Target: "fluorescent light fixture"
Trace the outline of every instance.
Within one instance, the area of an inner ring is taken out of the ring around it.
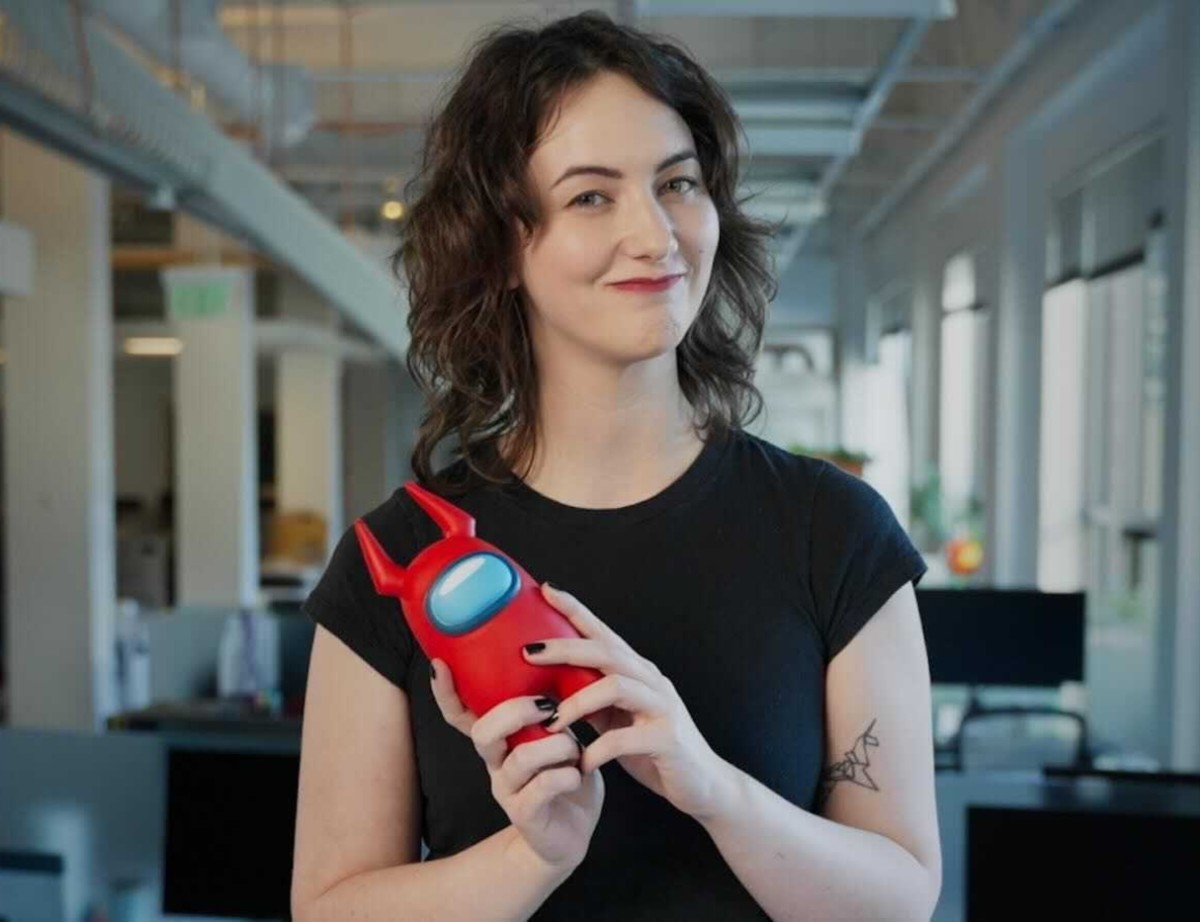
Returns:
[[[160,337],[145,336],[141,337],[127,337],[124,342],[124,353],[131,356],[150,356],[167,357],[179,355],[183,349],[183,341],[176,337]]]
[[[691,15],[704,16],[732,16],[849,17],[950,18],[956,14],[956,0],[636,0],[635,7],[638,13],[649,16]]]

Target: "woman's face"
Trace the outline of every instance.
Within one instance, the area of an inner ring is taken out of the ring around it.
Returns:
[[[523,286],[534,352],[543,362],[553,356],[587,358],[620,367],[673,352],[695,318],[708,285],[719,235],[717,211],[703,184],[690,129],[676,111],[649,96],[623,75],[607,73],[596,76],[567,98],[530,159],[530,184],[540,203],[542,220],[521,251],[514,282]],[[641,290],[616,284],[632,279],[658,279],[677,277],[665,290]]]

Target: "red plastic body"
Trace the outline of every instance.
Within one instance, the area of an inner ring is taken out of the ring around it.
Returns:
[[[429,660],[442,659],[449,665],[460,700],[479,717],[500,703],[517,696],[547,696],[560,702],[603,676],[597,670],[561,664],[539,665],[528,662],[523,655],[522,646],[539,640],[580,636],[564,615],[544,600],[539,585],[518,563],[495,546],[475,537],[475,520],[453,504],[411,482],[404,488],[441,528],[444,537],[422,550],[405,568],[392,561],[361,518],[354,523],[357,536],[377,593],[397,598],[408,625]],[[491,553],[503,559],[513,568],[520,582],[515,595],[498,611],[476,627],[458,635],[444,632],[427,611],[427,599],[438,578],[462,558],[482,552]],[[508,748],[549,735],[549,731],[535,723],[508,737]]]

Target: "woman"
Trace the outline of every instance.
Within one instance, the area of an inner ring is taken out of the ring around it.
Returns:
[[[445,662],[427,663],[392,600],[375,594],[352,532],[346,533],[305,609],[317,623],[306,702],[293,889],[297,919],[538,920],[929,918],[940,889],[927,666],[913,589],[925,565],[876,491],[827,463],[789,454],[741,431],[757,400],[751,372],[773,286],[764,265],[766,231],[737,210],[737,121],[717,85],[681,49],[591,13],[532,29],[503,28],[478,45],[428,136],[420,196],[411,209],[398,256],[410,287],[410,367],[429,399],[412,462],[419,479],[475,516],[480,536],[502,548],[547,585],[544,596],[576,625],[582,639],[533,645],[531,662],[591,665],[606,677],[566,700],[512,699],[479,716],[464,710]],[[391,556],[403,565],[440,534],[402,489],[364,517]],[[555,732],[507,753],[505,737],[537,721]],[[434,450],[448,437],[458,458],[435,471]]]

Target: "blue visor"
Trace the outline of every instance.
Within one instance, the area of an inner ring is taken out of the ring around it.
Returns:
[[[519,580],[515,571],[505,560],[491,553],[477,553],[465,557],[451,565],[438,578],[427,596],[427,610],[435,626],[445,633],[454,634],[464,633],[483,623],[500,610],[516,593],[519,587]]]

